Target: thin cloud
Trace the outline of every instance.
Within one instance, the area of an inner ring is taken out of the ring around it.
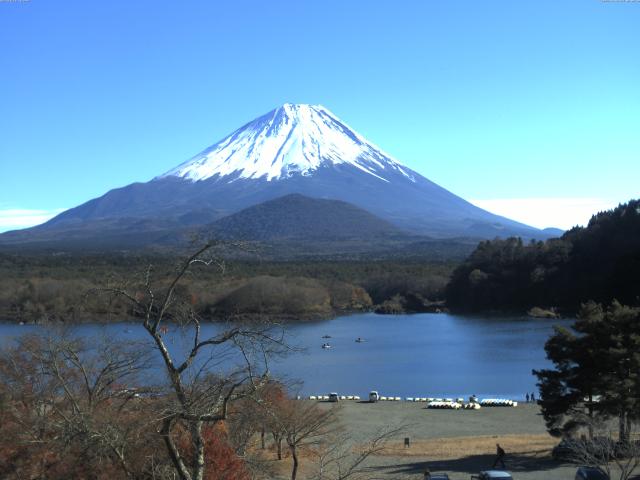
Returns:
[[[0,209],[0,232],[31,227],[45,222],[62,212],[67,209],[54,209],[50,210],[32,209]]]
[[[537,198],[486,199],[470,201],[479,207],[499,215],[539,228],[555,227],[567,230],[577,225],[582,226],[587,224],[592,215],[600,211],[608,210],[615,207],[618,203],[612,200],[595,197],[576,197],[564,198],[543,197]]]

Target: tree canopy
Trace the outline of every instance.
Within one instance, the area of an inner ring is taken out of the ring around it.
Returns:
[[[614,298],[628,305],[639,305],[640,278],[637,274],[640,269],[640,200],[633,200],[610,211],[598,213],[592,217],[587,227],[576,227],[564,234],[561,238],[525,244],[519,238],[499,239],[481,242],[473,253],[454,271],[446,292],[448,306],[453,308],[471,310],[522,310],[537,306],[546,307],[558,307],[570,312],[576,312],[582,303],[591,299],[597,302],[610,303]]]
[[[572,330],[558,327],[545,345],[547,358],[553,362],[554,369],[534,370],[539,382],[542,412],[549,430],[553,435],[570,435],[585,427],[593,437],[593,427],[606,419],[617,418],[619,422],[619,440],[627,439],[631,423],[638,420],[640,409],[640,308],[632,308],[615,301],[607,309],[594,302],[584,304]]]

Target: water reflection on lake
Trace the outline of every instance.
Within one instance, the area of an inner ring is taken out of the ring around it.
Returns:
[[[501,316],[465,316],[446,314],[423,314],[386,316],[370,313],[339,317],[329,320],[285,325],[289,340],[305,350],[271,364],[274,374],[304,381],[300,393],[311,394],[336,391],[342,394],[366,395],[372,389],[379,390],[382,395],[439,397],[476,395],[521,398],[528,392],[536,391],[531,369],[548,366],[543,348],[554,324],[569,325],[570,320],[551,320]],[[145,340],[145,333],[140,325],[128,323],[112,325],[85,324],[72,327],[73,331],[83,336],[106,335],[112,338]],[[0,339],[4,342],[17,335],[45,327],[0,324]],[[171,343],[176,350],[186,348],[185,340],[176,333],[170,333]],[[205,325],[203,334],[212,333],[221,328],[216,325]],[[330,343],[331,349],[321,349],[322,343]],[[359,343],[355,341],[359,336],[365,341]]]

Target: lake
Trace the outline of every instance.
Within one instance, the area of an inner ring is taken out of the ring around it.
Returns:
[[[527,392],[537,392],[531,370],[548,366],[543,347],[555,324],[569,326],[571,320],[550,320],[525,317],[439,314],[385,315],[368,313],[339,317],[328,320],[286,325],[289,341],[305,350],[272,363],[273,374],[303,381],[300,391],[302,395],[319,394],[335,391],[341,394],[366,396],[371,389],[388,396],[455,397],[475,394],[481,397],[504,397],[522,399]],[[83,336],[102,335],[131,339],[146,338],[142,327],[130,322],[110,325],[85,324],[72,327],[75,332]],[[38,330],[45,327],[0,324],[0,338],[5,342],[24,332]],[[212,333],[221,327],[209,324],[203,329],[204,333]],[[176,335],[170,342],[178,349],[182,343]],[[325,341],[331,343],[332,349],[320,348]],[[360,336],[366,341],[359,343],[354,341]]]

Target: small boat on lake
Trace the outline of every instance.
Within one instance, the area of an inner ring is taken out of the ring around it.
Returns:
[[[354,341],[357,343],[362,343],[366,341],[363,338],[359,337]]]
[[[333,338],[329,335],[323,335],[322,338],[328,339],[329,338]]]
[[[323,349],[330,349],[333,347],[328,343],[324,343],[322,346]]]

